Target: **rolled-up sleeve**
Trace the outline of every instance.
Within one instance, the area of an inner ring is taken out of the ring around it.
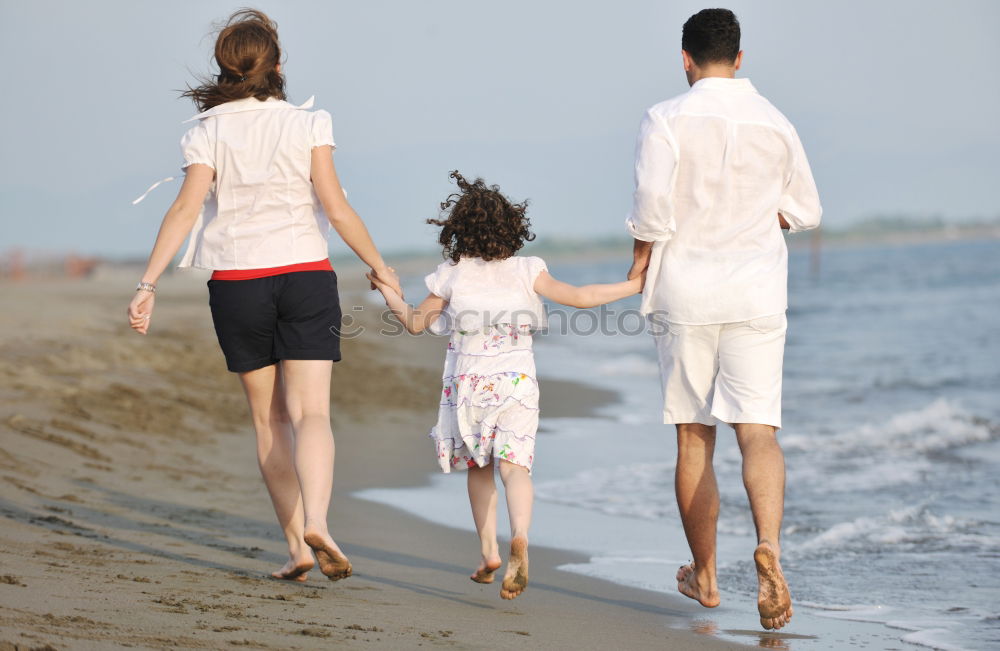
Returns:
[[[791,127],[790,163],[783,192],[779,204],[779,211],[789,225],[789,232],[794,233],[814,229],[820,225],[822,210],[815,182],[803,147],[796,131]]]
[[[674,180],[677,157],[668,125],[663,118],[650,111],[646,113],[640,127],[636,148],[635,165],[635,190],[632,210],[626,218],[626,228],[635,239],[652,242],[669,240],[677,229],[671,209],[670,197]]]

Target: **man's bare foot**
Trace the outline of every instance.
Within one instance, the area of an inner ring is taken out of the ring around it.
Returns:
[[[755,550],[754,557],[759,582],[758,605],[761,626],[766,629],[779,629],[786,625],[792,616],[793,610],[789,590],[781,569],[777,550],[770,542],[765,540],[760,543]]]
[[[331,580],[340,580],[352,575],[352,565],[333,540],[328,535],[312,532],[304,535],[304,540],[315,553],[321,572]]]
[[[478,583],[489,584],[494,582],[495,574],[496,570],[501,566],[502,562],[499,556],[492,558],[483,558],[479,566],[470,577],[471,580]]]
[[[507,566],[500,593],[501,598],[509,600],[517,597],[524,591],[528,583],[528,570],[529,562],[527,550],[528,544],[527,539],[522,537],[514,537],[511,542],[510,554],[508,559]]]
[[[707,577],[697,572],[694,562],[679,568],[676,577],[678,584],[678,592],[698,602],[704,607],[713,608],[720,604],[720,598],[716,584],[712,577]]]
[[[272,577],[277,579],[288,580],[303,582],[307,580],[307,572],[314,567],[314,562],[311,555],[298,559],[291,559],[282,567],[278,570],[271,573]]]

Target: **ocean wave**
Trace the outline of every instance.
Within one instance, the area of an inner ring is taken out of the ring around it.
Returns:
[[[798,554],[835,549],[839,552],[854,550],[869,553],[886,550],[898,553],[913,550],[925,552],[935,548],[955,549],[962,548],[983,551],[995,551],[1000,549],[1000,539],[980,533],[976,530],[982,523],[972,520],[946,515],[933,514],[926,506],[918,505],[896,510],[892,510],[881,516],[862,516],[850,521],[838,523],[808,540],[801,542],[788,541],[786,547],[791,553]]]
[[[902,636],[901,640],[912,644],[942,651],[967,651],[967,649],[952,642],[955,636],[955,632],[949,629],[941,628],[936,628],[917,631]]]
[[[566,479],[542,481],[535,483],[535,494],[538,499],[554,503],[594,510],[611,515],[621,515],[649,519],[656,519],[664,517],[678,517],[673,495],[673,463],[635,463],[620,466],[595,468],[581,471]]]
[[[806,451],[813,452],[822,447],[825,452],[856,455],[883,450],[924,453],[945,450],[1000,439],[1000,425],[965,411],[957,402],[944,398],[940,398],[919,409],[896,414],[883,423],[863,425],[857,428],[833,435],[791,434],[781,438],[782,446],[789,451]]]
[[[614,516],[621,516],[645,520],[668,520],[680,522],[674,489],[674,463],[639,462],[630,464],[584,470],[564,479],[539,481],[535,485],[535,495],[538,500],[595,511]],[[717,529],[720,535],[747,536],[753,533],[752,521],[741,483],[720,484],[721,509]],[[738,471],[729,474],[738,476]]]

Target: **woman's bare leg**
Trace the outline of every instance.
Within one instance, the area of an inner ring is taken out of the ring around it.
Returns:
[[[480,540],[482,557],[479,566],[470,577],[474,581],[480,583],[493,583],[495,571],[502,565],[498,549],[496,526],[497,493],[494,476],[494,466],[492,462],[481,468],[477,466],[468,470],[467,483],[470,502],[476,527]]]
[[[305,580],[307,571],[313,567],[314,563],[311,551],[304,541],[304,514],[298,478],[294,466],[294,440],[281,386],[281,375],[278,365],[272,365],[239,375],[248,401],[256,434],[258,463],[280,525],[288,542],[289,560],[284,566],[271,574],[276,578],[295,580]]]
[[[283,360],[281,364],[285,401],[295,437],[295,464],[304,507],[304,540],[315,552],[322,572],[330,579],[337,580],[351,575],[351,565],[329,533],[327,519],[332,490],[335,447],[330,420],[330,383],[332,362],[323,360]]]
[[[503,599],[513,599],[523,592],[528,582],[528,531],[531,520],[533,500],[533,484],[527,468],[501,459],[500,464],[500,473],[505,489],[511,529],[511,550],[500,594]]]

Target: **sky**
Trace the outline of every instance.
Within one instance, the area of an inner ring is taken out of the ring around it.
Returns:
[[[265,1],[255,3],[279,24],[289,99],[298,104],[315,94],[317,106],[333,114],[337,170],[353,204],[383,250],[434,249],[435,231],[425,223],[449,192],[448,171],[482,176],[516,200],[531,199],[529,214],[541,241],[559,243],[595,237],[618,237],[628,246],[623,220],[631,204],[634,137],[645,108],[687,90],[680,54],[681,25],[705,4],[681,0],[599,2],[523,0],[496,1]],[[742,21],[744,62],[741,72],[795,124],[812,164],[830,229],[878,215],[938,216],[953,220],[1000,216],[1000,120],[1000,1],[747,0],[726,3]],[[15,247],[36,251],[142,257],[148,252],[163,214],[180,186],[166,183],[136,207],[130,203],[156,180],[179,173],[179,141],[195,108],[178,94],[198,74],[211,72],[212,26],[241,5],[217,0],[166,2],[161,0],[27,1],[0,0],[0,55],[8,64],[0,118],[4,133],[0,157],[0,253]]]

